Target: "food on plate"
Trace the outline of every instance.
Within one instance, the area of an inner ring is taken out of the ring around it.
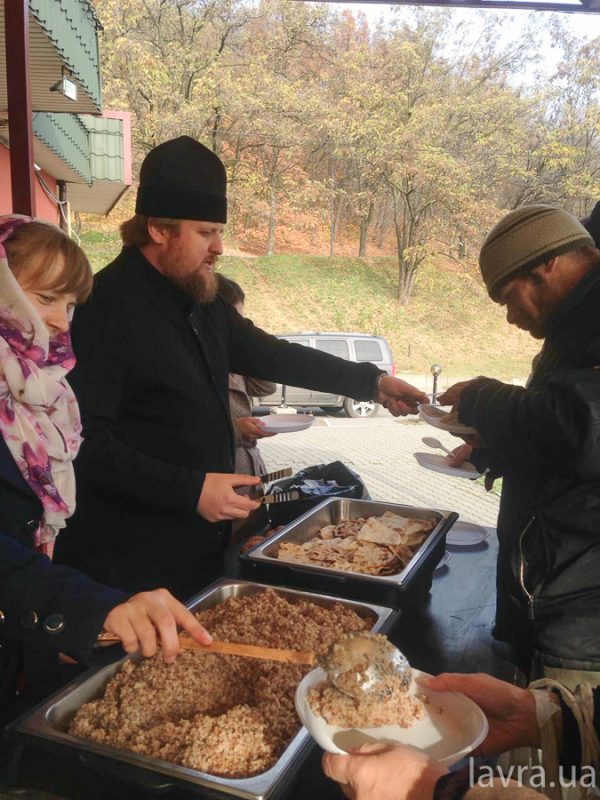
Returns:
[[[459,411],[454,409],[449,412],[443,416],[443,420],[444,424],[449,425],[461,424],[459,418]]]
[[[361,651],[360,663],[353,663],[346,677],[343,673],[334,675],[335,686],[330,678],[310,688],[308,692],[308,703],[315,714],[321,717],[330,725],[342,728],[369,728],[392,724],[407,728],[424,716],[423,703],[410,692],[410,670],[406,661],[383,635],[366,633],[359,636],[362,641],[371,640],[375,646],[371,652],[375,654],[387,645],[401,659],[402,669],[392,659],[380,658],[372,664],[366,650]],[[373,693],[364,690],[356,697],[356,670],[365,677],[367,688],[373,669],[377,675],[377,692]],[[347,635],[332,646],[328,655],[329,659],[335,659],[335,647],[342,646],[342,656],[346,655],[344,649],[348,639]],[[344,689],[344,677],[348,679],[348,694]]]
[[[264,771],[275,763],[300,726],[294,707],[295,688],[310,667],[284,663],[198,652],[182,651],[174,664],[166,664],[160,655],[135,663],[129,659],[106,686],[103,697],[88,702],[79,709],[69,729],[71,734],[213,774],[230,778],[249,777]],[[223,640],[273,647],[308,650],[322,655],[344,632],[368,630],[372,623],[340,603],[327,608],[307,600],[291,601],[274,591],[269,589],[250,596],[232,597],[213,608],[198,611],[195,616],[216,637]]]
[[[416,551],[436,524],[436,519],[425,519],[407,518],[386,510],[383,515],[366,519],[362,517],[342,521],[336,525],[327,525],[320,529],[314,538],[300,544],[292,542],[280,542],[276,558],[290,562],[373,575],[392,575],[404,569]]]

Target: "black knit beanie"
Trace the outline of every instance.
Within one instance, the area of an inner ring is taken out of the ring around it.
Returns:
[[[225,167],[218,156],[205,146],[187,135],[162,143],[149,152],[142,163],[135,212],[147,216],[226,223],[227,218],[226,179]]]

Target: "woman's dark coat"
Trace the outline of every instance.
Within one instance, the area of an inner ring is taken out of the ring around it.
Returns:
[[[121,592],[101,586],[72,568],[53,565],[48,558],[34,551],[33,539],[42,511],[40,502],[29,488],[18,469],[4,440],[0,435],[0,724],[55,690],[63,680],[56,653],[62,652],[83,663],[90,657],[94,642],[109,611],[128,597]],[[18,675],[22,676],[20,695],[16,697]]]

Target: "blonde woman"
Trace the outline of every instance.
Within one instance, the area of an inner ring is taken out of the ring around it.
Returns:
[[[119,636],[128,653],[140,648],[144,656],[155,654],[159,638],[165,658],[172,662],[178,651],[177,624],[181,625],[205,644],[211,639],[185,607],[163,589],[131,596],[104,586],[68,567],[55,566],[49,561],[54,540],[75,508],[75,480],[72,466],[81,442],[81,424],[76,399],[65,377],[75,363],[70,337],[70,324],[75,305],[88,297],[92,284],[91,270],[84,252],[57,227],[25,217],[0,217],[0,610],[0,720],[4,721],[57,686],[61,678],[56,653],[62,652],[79,661],[87,661],[101,628]],[[21,687],[16,705],[16,690],[19,673]]]

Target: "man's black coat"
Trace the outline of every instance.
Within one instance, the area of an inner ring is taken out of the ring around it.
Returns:
[[[358,399],[371,399],[380,370],[370,364],[356,364],[267,335],[221,300],[200,307],[152,266],[136,248],[125,248],[115,261],[97,275],[91,300],[77,311],[73,327],[73,341],[78,363],[70,378],[81,407],[85,440],[76,462],[77,488],[77,511],[58,541],[55,559],[77,566],[98,580],[131,591],[166,586],[181,598],[188,597],[220,573],[222,553],[229,537],[229,523],[209,524],[197,514],[196,508],[206,472],[233,472],[234,441],[228,403],[228,376],[230,372],[342,394]]]
[[[485,378],[478,379],[464,390],[460,403],[460,421],[477,429],[488,450],[476,451],[477,465],[490,467],[493,476],[504,475],[498,527],[499,548],[495,636],[514,645],[522,665],[526,668],[533,653],[547,667],[600,672],[600,312],[600,267],[590,271],[570,293],[550,321],[543,348],[536,361],[528,389]]]

